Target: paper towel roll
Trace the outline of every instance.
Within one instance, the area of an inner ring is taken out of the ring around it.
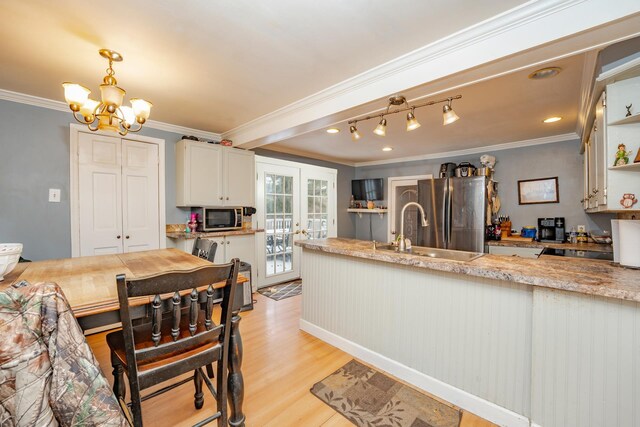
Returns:
[[[619,239],[620,243],[619,258],[620,264],[624,266],[635,267],[640,267],[640,220],[619,220]]]
[[[612,230],[611,230],[613,245],[613,255],[615,264],[620,262],[619,258],[620,252],[619,229],[619,220],[615,219],[616,220],[611,220],[611,226]]]

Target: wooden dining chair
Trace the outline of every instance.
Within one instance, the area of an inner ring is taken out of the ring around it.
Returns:
[[[192,250],[192,254],[201,258],[206,259],[211,262],[214,262],[215,256],[217,249],[217,243],[212,240],[208,239],[204,239],[198,236],[195,240],[194,245]]]
[[[195,385],[194,403],[197,410],[202,408],[204,400],[202,388],[203,381],[216,400],[218,412],[195,425],[200,426],[218,419],[218,426],[227,426],[227,382],[232,309],[240,260],[234,258],[230,263],[200,267],[189,271],[180,272],[174,271],[145,278],[128,280],[124,275],[117,275],[117,284],[122,330],[107,334],[107,342],[110,348],[114,375],[114,392],[122,404],[125,398],[125,387],[123,373],[127,374],[131,392],[131,410],[134,427],[142,427],[141,402],[193,380]],[[213,317],[214,284],[224,283],[220,315],[217,324]],[[188,372],[194,372],[192,376],[169,385],[142,397],[141,391],[155,385],[179,376]],[[133,326],[132,319],[146,315],[139,305],[150,302],[151,321]],[[217,363],[217,375],[215,387],[201,368]],[[204,290],[206,295],[204,310],[199,302],[199,293]],[[171,312],[170,316],[162,315]],[[187,309],[183,311],[183,303]]]

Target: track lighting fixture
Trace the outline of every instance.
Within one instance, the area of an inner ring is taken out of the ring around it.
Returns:
[[[415,117],[414,112],[415,107],[414,109],[413,107],[410,112],[407,115],[406,131],[410,131],[416,129],[421,126],[420,124]]]
[[[351,136],[351,137],[353,141],[358,141],[356,140],[360,139],[361,135],[359,132],[354,123],[354,125],[351,125],[349,129]]]
[[[386,131],[387,121],[385,118],[381,118],[380,122],[379,123],[376,127],[373,132],[378,135],[381,136],[386,136]]]
[[[459,116],[454,112],[451,106],[451,98],[449,98],[447,104],[443,106],[443,125],[447,125],[459,120]]]
[[[388,105],[385,112],[381,114],[354,119],[349,121],[351,137],[355,141],[361,137],[356,127],[357,122],[364,121],[379,117],[381,119],[373,132],[377,135],[382,136],[386,136],[387,121],[385,116],[402,112],[408,111],[406,118],[406,130],[409,131],[415,130],[421,126],[415,116],[414,109],[441,103],[446,103],[443,107],[443,125],[447,125],[458,120],[459,116],[454,112],[451,105],[453,100],[463,98],[460,95],[416,105],[410,106],[405,97],[401,95],[396,95],[389,98]],[[400,106],[404,105],[407,107],[394,110],[390,110],[391,106]]]

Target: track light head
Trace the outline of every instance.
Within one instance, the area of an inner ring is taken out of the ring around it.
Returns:
[[[373,132],[377,135],[381,136],[385,136],[386,132],[387,120],[383,117],[380,121],[376,128],[375,128]]]
[[[354,123],[354,125],[351,125],[349,129],[351,136],[352,140],[355,141],[356,141],[361,138],[361,134],[359,132]]]
[[[459,120],[459,117],[452,108],[451,105],[451,99],[449,99],[447,104],[443,106],[443,125],[447,125]]]
[[[412,108],[410,112],[407,114],[406,125],[406,130],[409,131],[415,130],[421,126],[420,124],[415,117],[414,112],[413,114],[414,109]]]

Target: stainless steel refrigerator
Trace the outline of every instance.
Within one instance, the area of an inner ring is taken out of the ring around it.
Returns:
[[[487,190],[487,178],[483,176],[459,177],[442,178],[418,181],[418,202],[424,209],[429,225],[421,229],[420,236],[417,245],[421,246],[478,252],[484,252],[485,240],[485,227],[488,207]]]

